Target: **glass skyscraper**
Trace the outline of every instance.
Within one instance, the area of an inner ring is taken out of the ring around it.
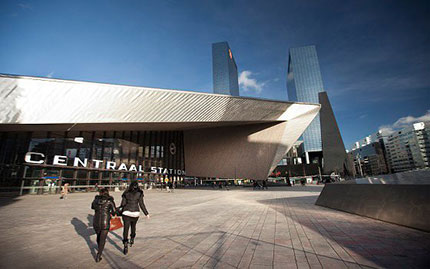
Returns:
[[[213,87],[214,93],[222,94],[226,94],[235,96],[239,96],[238,75],[237,67],[232,53],[227,42],[212,43],[212,52],[213,74]]]
[[[321,73],[315,45],[302,47],[291,48],[289,52],[287,83],[287,88],[289,100],[292,101],[319,103],[318,93],[324,91]],[[320,115],[318,114],[303,134],[304,149],[305,153],[322,151],[322,145],[320,119]]]

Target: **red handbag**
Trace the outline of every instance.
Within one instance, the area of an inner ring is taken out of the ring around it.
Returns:
[[[110,226],[109,231],[113,231],[119,229],[123,227],[123,225],[120,217],[112,217],[110,220]]]

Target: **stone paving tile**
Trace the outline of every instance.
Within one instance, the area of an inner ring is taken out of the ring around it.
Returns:
[[[137,238],[128,255],[122,253],[122,231],[110,232],[101,263],[95,263],[94,258],[97,248],[91,222],[93,214],[90,205],[95,193],[76,193],[69,195],[68,200],[59,200],[57,195],[48,196],[24,196],[15,199],[0,197],[0,268],[193,268],[429,268],[430,246],[430,234],[423,232],[313,205],[322,187],[318,186],[297,186],[289,188],[273,188],[268,191],[253,191],[245,188],[227,191],[215,190],[176,190],[172,194],[153,190],[145,192],[145,202],[152,216],[150,220],[141,217],[137,226]],[[119,204],[121,193],[111,193]]]

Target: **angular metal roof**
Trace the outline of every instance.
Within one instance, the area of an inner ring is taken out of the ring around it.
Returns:
[[[319,104],[313,104],[286,102],[196,92],[118,85],[42,78],[5,75],[0,75],[0,124],[82,124],[113,123],[227,123],[239,122],[246,123],[254,123],[284,121],[311,112],[317,113],[319,109]]]

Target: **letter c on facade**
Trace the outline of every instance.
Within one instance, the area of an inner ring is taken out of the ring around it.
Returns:
[[[42,158],[46,157],[45,156],[44,154],[35,152],[27,152],[25,156],[25,162],[28,163],[36,164],[40,164],[44,163],[44,160],[40,160],[38,161],[32,160],[32,156],[35,155],[37,155],[41,157]]]

